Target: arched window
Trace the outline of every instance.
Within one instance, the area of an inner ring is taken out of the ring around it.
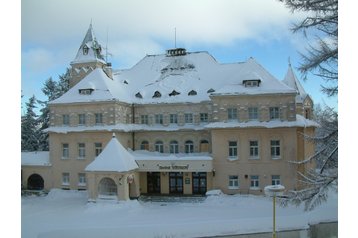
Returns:
[[[189,140],[185,142],[185,153],[193,153],[194,151],[194,145],[193,141]]]
[[[83,48],[83,55],[87,55],[89,50],[89,48],[85,45]]]
[[[149,142],[145,140],[144,142],[143,140],[140,146],[140,149],[143,150],[149,150]]]
[[[209,152],[209,142],[206,140],[201,140],[200,143],[200,152]]]
[[[162,153],[164,152],[163,143],[162,141],[157,141],[155,144],[155,151]]]
[[[175,141],[171,141],[170,144],[170,153],[174,154],[179,153],[179,149],[178,142],[174,140]]]
[[[99,195],[112,196],[117,196],[117,186],[114,181],[113,179],[107,177],[100,180],[98,187],[98,193]]]

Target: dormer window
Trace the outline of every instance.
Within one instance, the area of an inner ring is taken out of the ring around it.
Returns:
[[[154,96],[153,94],[152,98],[160,98],[161,97],[161,93],[159,91],[155,91]]]
[[[84,95],[89,95],[95,90],[91,88],[87,89],[79,89],[79,94]]]
[[[256,79],[252,80],[243,80],[243,83],[245,87],[259,87],[261,82],[261,80],[259,79]]]
[[[135,93],[135,97],[143,99],[141,98],[143,98],[140,92],[139,91],[136,95]]]
[[[215,90],[211,88],[207,91],[207,93],[211,93],[215,92]]]
[[[88,54],[89,48],[85,45],[83,48],[83,54],[86,55]]]
[[[193,96],[198,94],[197,93],[195,90],[191,90],[188,94],[189,96]]]
[[[175,96],[180,94],[181,93],[174,90],[168,95],[171,96]]]

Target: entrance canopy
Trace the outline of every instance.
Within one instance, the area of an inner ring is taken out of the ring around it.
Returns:
[[[157,152],[139,151],[132,152],[139,167],[139,171],[144,172],[207,172],[211,172],[213,168],[212,163],[212,157],[205,153],[181,154],[165,154]]]

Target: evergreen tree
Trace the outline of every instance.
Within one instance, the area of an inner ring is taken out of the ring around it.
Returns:
[[[38,101],[42,107],[40,111],[41,114],[39,118],[39,123],[40,127],[38,135],[39,135],[39,149],[45,151],[49,151],[48,132],[44,131],[46,129],[51,125],[49,125],[50,117],[50,112],[48,104],[49,102],[58,98],[62,95],[69,90],[70,71],[67,67],[66,73],[59,75],[59,82],[54,81],[51,76],[45,83],[42,91],[48,98],[44,101]]]
[[[51,78],[53,77],[51,77],[44,83],[44,87],[42,88],[42,92],[47,96],[47,100],[46,101],[42,101],[38,100],[38,103],[42,106],[41,111],[40,109],[41,114],[38,119],[39,125],[39,150],[46,151],[50,150],[49,149],[48,137],[48,133],[43,131],[49,127],[50,115],[50,111],[48,106],[48,102],[53,100],[57,98],[58,90],[58,83]]]
[[[310,15],[304,19],[293,27],[293,32],[298,32],[302,31],[307,38],[311,32],[315,32],[316,43],[308,46],[308,50],[306,54],[301,54],[302,58],[302,62],[299,68],[305,79],[307,79],[307,73],[310,72],[326,80],[328,85],[322,87],[322,91],[328,96],[336,96],[338,92],[338,0],[281,0],[292,12],[301,11],[306,11]],[[289,195],[289,199],[284,201],[285,204],[289,201],[299,204],[304,201],[306,210],[312,210],[316,206],[327,199],[327,193],[330,188],[338,188],[338,113],[328,107],[323,110],[319,109],[316,113],[316,119],[321,126],[317,128],[315,137],[305,136],[306,140],[310,141],[316,145],[316,150],[313,156],[299,163],[303,164],[311,162],[315,162],[318,167],[314,170],[308,171],[304,174],[300,173],[302,180],[306,185],[304,189],[297,191],[292,191]]]
[[[34,151],[38,150],[39,146],[38,137],[38,123],[37,116],[34,111],[34,109],[38,107],[36,107],[36,100],[35,96],[32,96],[26,104],[26,114],[22,117],[21,126],[21,150],[24,151]]]

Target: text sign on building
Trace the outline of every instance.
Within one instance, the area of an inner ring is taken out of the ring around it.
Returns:
[[[185,165],[177,165],[173,164],[169,166],[167,165],[162,165],[158,164],[159,171],[160,170],[189,170],[189,164]]]

